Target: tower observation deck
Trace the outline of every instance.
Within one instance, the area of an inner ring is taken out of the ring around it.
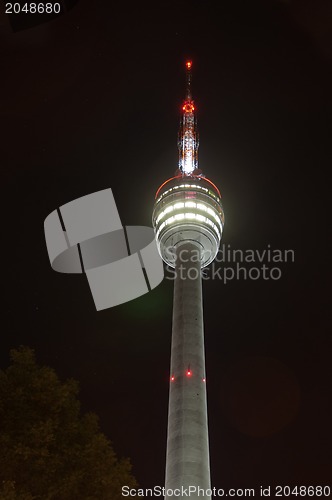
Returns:
[[[175,269],[169,403],[165,486],[167,500],[173,498],[170,490],[193,487],[202,489],[196,493],[191,491],[191,500],[207,500],[211,498],[207,410],[202,289],[201,276],[201,268],[208,266],[213,260],[218,252],[224,224],[224,216],[219,189],[198,169],[198,137],[195,107],[191,92],[191,76],[192,64],[190,60],[186,64],[186,94],[181,110],[180,126],[178,139],[179,161],[178,169],[173,177],[165,181],[157,190],[152,219],[159,253],[166,264]]]

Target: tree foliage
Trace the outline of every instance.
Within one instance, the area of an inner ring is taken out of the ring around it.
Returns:
[[[78,383],[72,379],[62,383],[53,369],[37,365],[33,349],[23,347],[11,351],[11,365],[4,371],[0,371],[0,500],[7,500],[98,500],[121,499],[121,486],[126,485],[137,487],[136,481],[131,474],[131,466],[128,459],[118,459],[108,439],[100,432],[97,417],[91,413],[81,416],[78,395]]]

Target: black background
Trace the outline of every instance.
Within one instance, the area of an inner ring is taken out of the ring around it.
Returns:
[[[226,284],[219,280],[204,282],[205,327],[212,483],[214,487],[257,487],[261,485],[328,484],[332,477],[331,436],[331,338],[329,334],[329,285],[327,273],[331,258],[328,249],[331,156],[330,151],[332,70],[331,3],[317,0],[278,2],[271,0],[156,2],[152,4],[82,0],[55,20],[26,29],[19,23],[14,31],[7,16],[1,13],[1,82],[2,270],[2,305],[1,368],[8,366],[10,348],[25,344],[35,349],[38,361],[53,366],[63,379],[70,377],[80,380],[82,409],[98,413],[102,430],[111,439],[118,454],[131,457],[137,479],[145,488],[164,483],[172,296],[172,281],[166,280],[150,293],[129,303],[97,313],[85,277],[54,273],[49,264],[43,233],[43,219],[58,206],[91,192],[112,187],[123,225],[150,225],[155,191],[161,182],[173,174],[177,166],[176,138],[181,102],[184,96],[184,60],[193,59],[193,91],[197,107],[201,143],[199,153],[200,167],[222,190],[226,221],[223,243],[233,249],[294,249],[296,262],[283,264],[281,280],[234,280]]]

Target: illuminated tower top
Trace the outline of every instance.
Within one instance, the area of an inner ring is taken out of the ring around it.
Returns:
[[[207,267],[215,258],[220,244],[224,223],[224,215],[221,203],[221,196],[219,190],[212,181],[205,177],[197,167],[198,137],[194,103],[191,92],[191,75],[192,61],[186,61],[186,95],[182,106],[180,126],[178,141],[179,153],[179,168],[174,177],[165,181],[157,190],[152,219],[158,249],[161,257],[167,265],[174,268],[176,264],[176,250],[184,243],[196,244],[200,251],[200,267]]]
[[[199,142],[197,128],[197,122],[195,114],[195,108],[191,93],[191,76],[192,62],[187,60],[186,65],[186,95],[182,107],[182,112],[178,137],[179,159],[179,170],[184,175],[191,175],[194,171],[198,169],[198,150]]]

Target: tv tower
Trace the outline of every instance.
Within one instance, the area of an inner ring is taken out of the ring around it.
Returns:
[[[218,188],[198,169],[198,150],[199,142],[197,128],[196,111],[191,91],[191,79],[192,61],[186,61],[186,94],[182,107],[178,140],[179,156],[178,169],[173,177],[165,181],[157,190],[152,219],[159,253],[166,264],[175,270],[169,401],[165,486],[166,490],[166,499],[175,497],[167,496],[167,489],[173,490],[192,487],[201,488],[199,494],[191,494],[190,499],[206,500],[210,498],[209,492],[203,495],[202,491],[210,489],[210,474],[205,365],[203,311],[201,269],[207,266],[214,260],[219,248],[224,222],[224,216]]]

